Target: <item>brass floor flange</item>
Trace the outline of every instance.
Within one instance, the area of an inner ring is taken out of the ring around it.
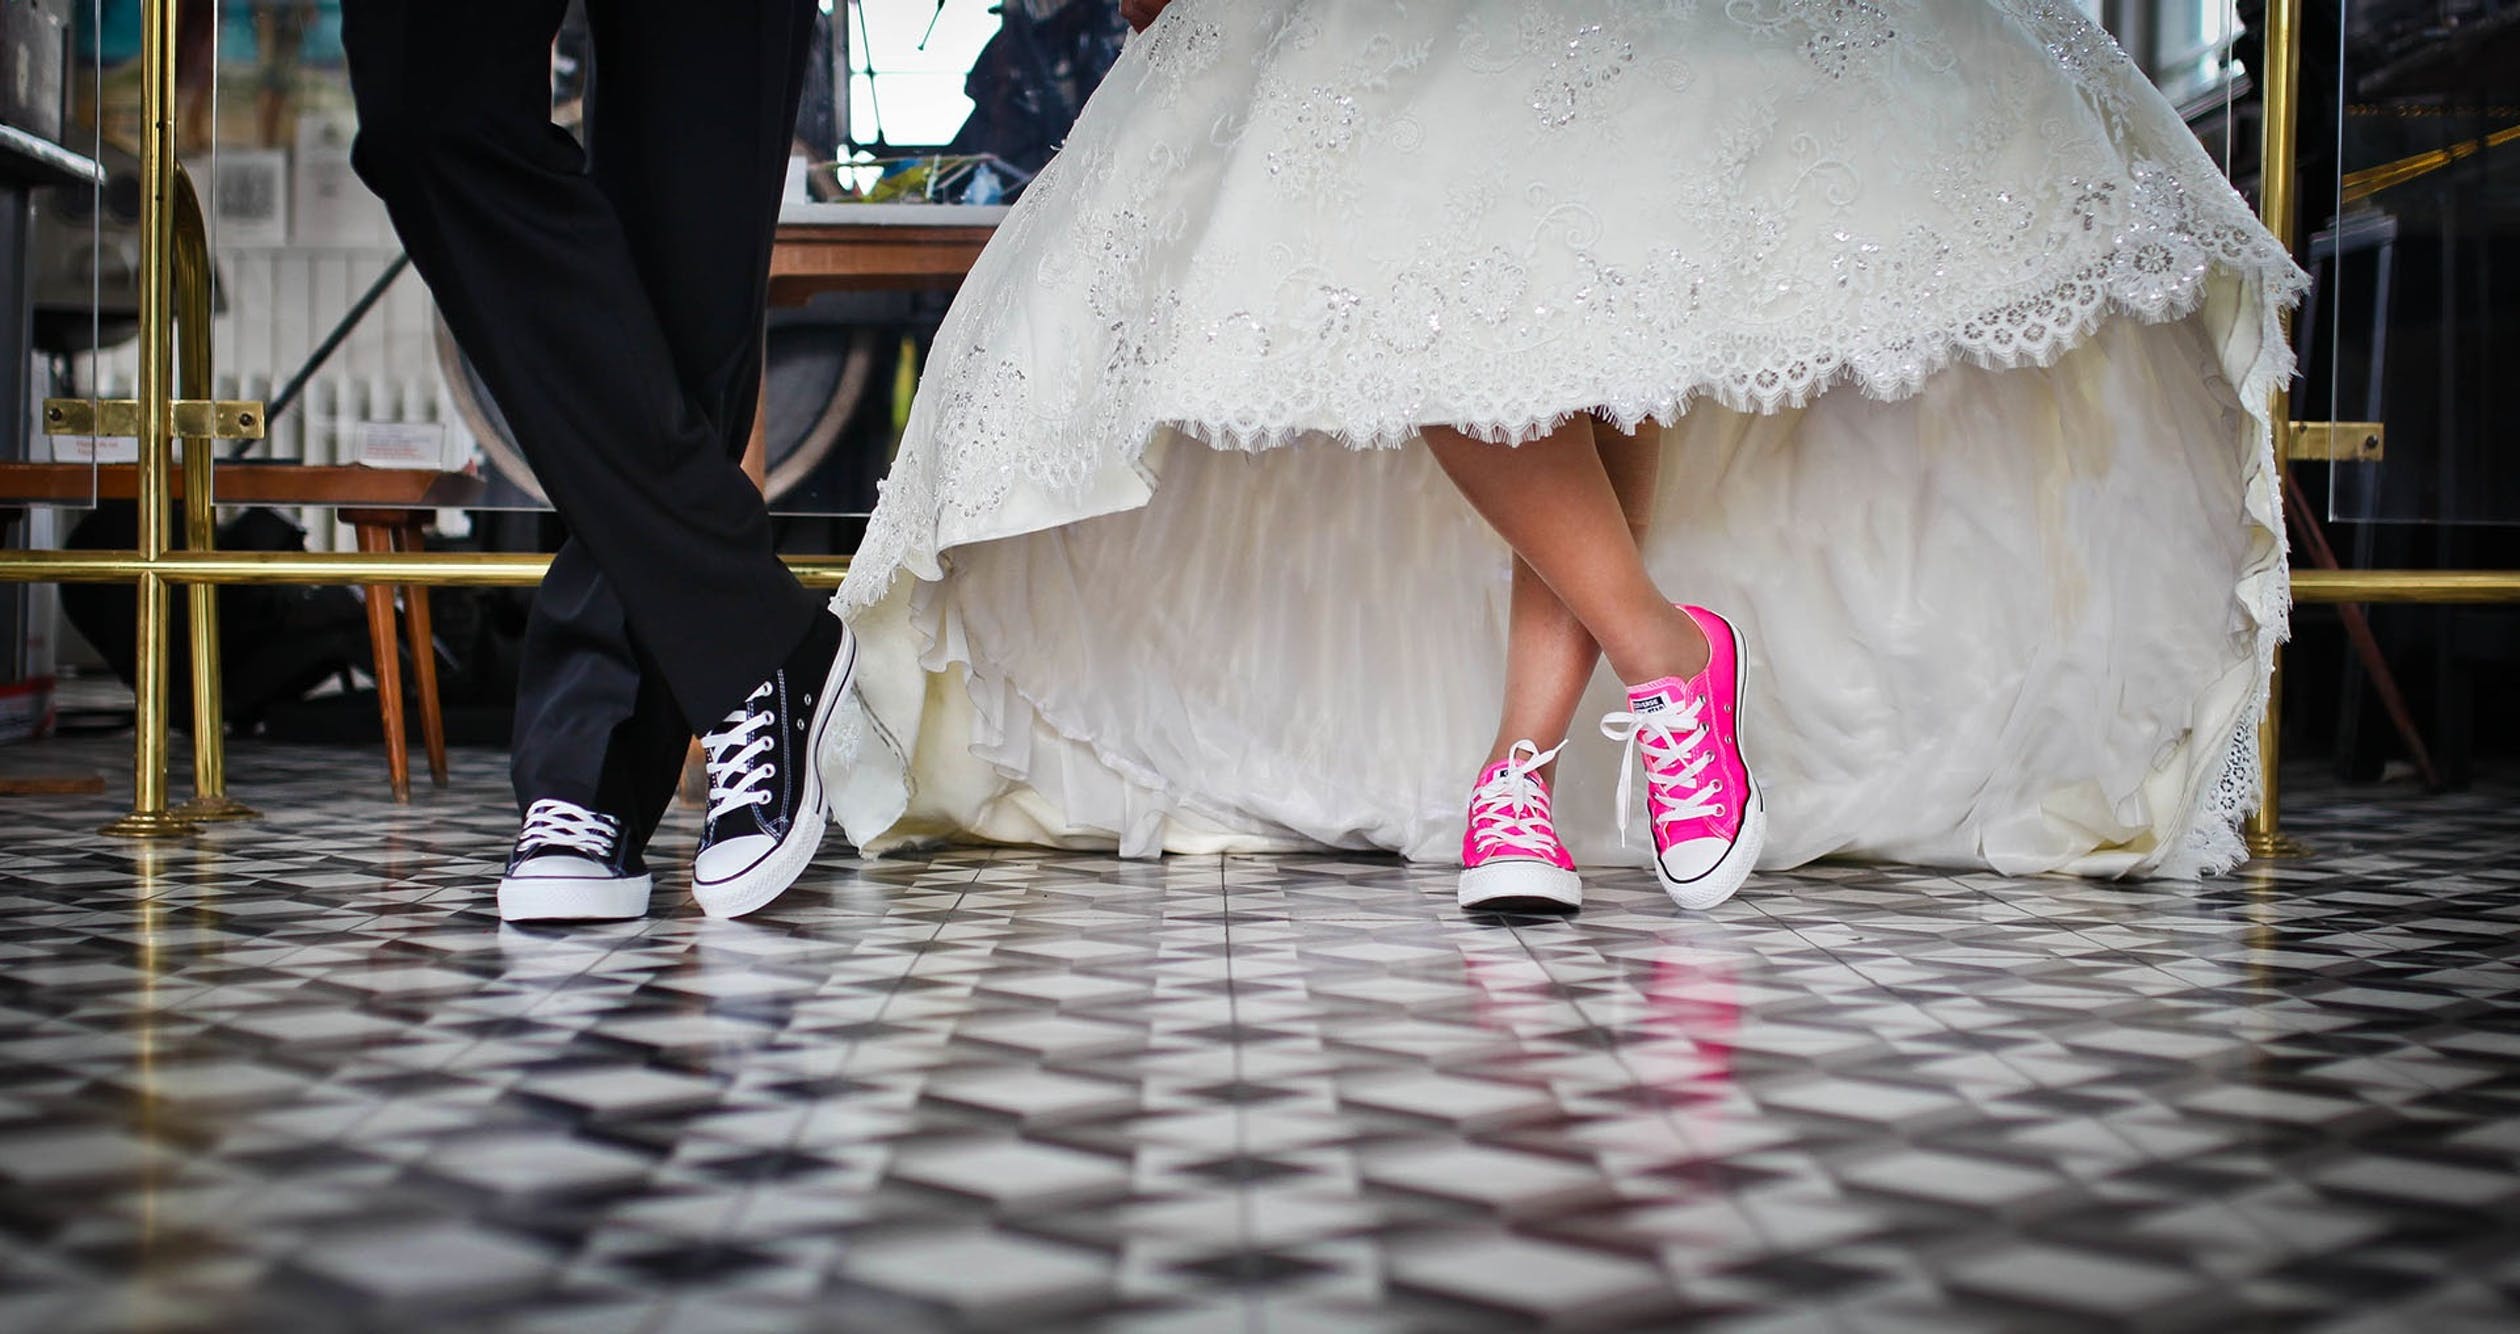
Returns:
[[[196,798],[177,807],[170,813],[180,818],[197,823],[215,823],[253,821],[265,818],[261,811],[223,795],[209,798]]]
[[[158,839],[187,837],[200,832],[198,823],[174,811],[147,813],[134,811],[100,828],[98,832],[107,836],[140,839]]]
[[[2278,831],[2268,836],[2249,835],[2246,840],[2247,850],[2252,860],[2282,861],[2305,858],[2313,855],[2313,849],[2309,844]]]

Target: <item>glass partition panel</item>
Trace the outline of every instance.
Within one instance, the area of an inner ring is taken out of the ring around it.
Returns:
[[[132,202],[103,181],[96,131],[76,114],[80,88],[95,83],[95,63],[80,46],[75,0],[15,0],[0,8],[0,63],[13,76],[0,82],[0,300],[0,412],[9,424],[0,449],[0,542],[17,549],[63,548],[99,493],[98,459],[129,458],[130,442],[52,437],[41,419],[42,400],[51,393],[88,393],[86,350],[118,332],[97,301],[99,279],[111,284],[122,257],[110,253],[113,213]],[[57,655],[57,590],[54,586],[0,582],[0,742],[41,732],[50,717]],[[95,544],[128,547],[130,541],[90,532]]]
[[[98,465],[132,461],[137,444],[129,438],[51,435],[40,411],[46,396],[110,396],[130,389],[99,373],[94,349],[127,339],[135,326],[138,190],[129,150],[104,135],[91,113],[103,71],[87,33],[88,5],[81,0],[50,0],[6,7],[6,59],[24,73],[1,97],[0,130],[12,147],[6,195],[7,265],[16,286],[0,385],[13,425],[5,454],[10,460],[52,467],[7,489],[12,501],[46,496],[56,504],[31,509],[18,534],[31,547],[61,547],[98,492]]]
[[[2348,424],[2310,437],[2326,464],[2302,469],[2304,485],[2325,489],[2323,513],[2341,527],[2334,540],[2345,563],[2435,563],[2435,553],[2373,551],[2405,541],[2366,531],[2372,525],[2507,525],[2520,523],[2520,428],[2503,397],[2520,344],[2520,2],[2496,0],[2311,0],[2303,27],[2302,259],[2315,278],[2297,341],[2305,356],[2293,414],[2300,420]]]

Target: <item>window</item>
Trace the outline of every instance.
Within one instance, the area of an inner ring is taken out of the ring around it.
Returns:
[[[2151,60],[2143,63],[2171,102],[2181,103],[2221,86],[2235,71],[2229,47],[2239,28],[2235,7],[2227,0],[2153,0],[2155,26]]]
[[[2092,12],[2174,104],[2184,105],[2224,87],[2238,72],[2229,47],[2240,30],[2234,0],[2080,0],[2087,13]]]
[[[849,92],[844,136],[853,145],[935,147],[952,141],[974,109],[963,88],[969,71],[1001,23],[993,0],[825,0],[822,8],[834,18],[834,47],[845,69]]]

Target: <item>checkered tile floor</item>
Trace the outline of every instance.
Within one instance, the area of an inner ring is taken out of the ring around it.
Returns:
[[[1641,875],[1595,875],[1580,919],[1464,919],[1443,872],[1370,857],[1116,859],[999,850],[870,862],[830,849],[801,889],[753,920],[705,921],[669,882],[651,921],[588,929],[502,928],[484,897],[512,826],[497,755],[460,755],[454,788],[392,806],[372,753],[241,747],[239,793],[273,818],[153,850],[98,840],[109,800],[19,797],[0,807],[0,1329],[806,1329],[1475,1330],[1535,1325],[1873,1331],[2303,1328],[2424,1331],[2511,1328],[2520,1316],[2520,792],[2298,796],[2293,825],[2322,855],[2210,884],[2125,886],[1835,866],[1765,877],[1712,915],[1679,914]],[[77,743],[44,754],[112,769],[121,743]],[[686,814],[657,857],[671,868],[689,847]]]

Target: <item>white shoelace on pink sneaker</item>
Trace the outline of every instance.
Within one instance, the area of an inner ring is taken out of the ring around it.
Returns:
[[[1701,785],[1701,776],[1714,758],[1711,751],[1700,749],[1710,732],[1702,717],[1706,701],[1697,697],[1678,710],[1641,713],[1617,710],[1604,716],[1600,729],[1605,738],[1624,744],[1617,798],[1622,846],[1627,844],[1631,819],[1633,783],[1640,753],[1649,778],[1649,832],[1665,823],[1692,818],[1721,818],[1726,810],[1713,800],[1720,790],[1720,782]],[[1658,795],[1669,804],[1653,810]]]
[[[1551,825],[1546,792],[1536,773],[1554,760],[1564,745],[1542,751],[1529,739],[1514,742],[1496,775],[1472,793],[1471,816],[1478,839],[1497,848],[1548,859],[1561,845]]]

